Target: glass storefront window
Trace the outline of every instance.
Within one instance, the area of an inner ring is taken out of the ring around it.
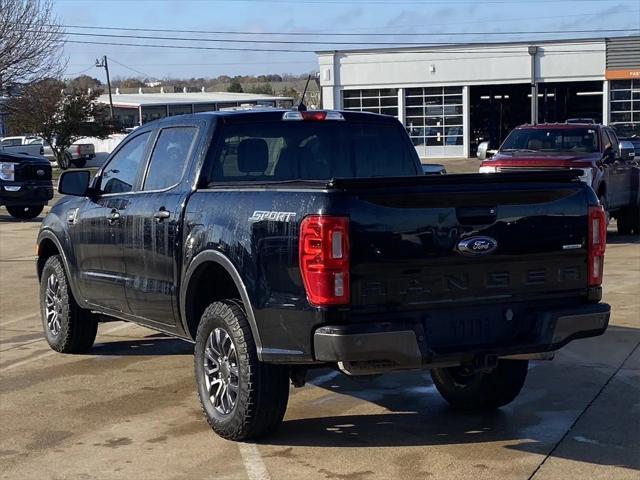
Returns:
[[[398,115],[398,96],[397,89],[367,89],[363,90],[342,90],[343,102],[343,108],[346,110],[355,110],[387,115],[397,117]]]
[[[405,125],[414,145],[419,146],[435,147],[462,146],[464,137],[463,128],[463,102],[462,87],[428,87],[424,88],[409,88],[405,90]],[[442,155],[447,156],[447,151],[441,148],[438,154],[435,150],[426,149],[425,155],[430,156],[432,151],[435,156]],[[421,128],[424,124],[427,128]]]
[[[640,131],[640,80],[628,80],[612,81],[610,84],[610,126],[623,138],[630,136],[629,132],[636,132]]]

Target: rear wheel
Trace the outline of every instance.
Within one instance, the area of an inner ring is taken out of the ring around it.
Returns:
[[[631,213],[630,209],[624,208],[618,212],[617,219],[617,230],[618,234],[623,235],[630,235],[632,230],[631,225]]]
[[[267,435],[275,431],[282,421],[288,403],[289,387],[288,367],[263,363],[258,360],[256,348],[248,321],[241,304],[233,299],[213,303],[203,312],[196,336],[195,354],[195,373],[198,394],[206,420],[214,431],[223,438],[240,441]]]
[[[32,219],[37,217],[44,210],[44,205],[38,205],[34,206],[6,206],[7,210],[10,215],[17,219],[26,220]]]
[[[434,384],[444,399],[454,407],[464,410],[490,410],[506,405],[515,399],[521,391],[527,375],[528,361],[524,360],[499,360],[498,365],[495,369],[489,372],[475,372],[464,367],[455,367],[432,369],[431,374]]]
[[[40,303],[43,326],[46,339],[52,349],[62,353],[81,353],[89,351],[95,341],[98,323],[94,315],[78,306],[73,297],[60,255],[56,255],[47,259],[42,272],[40,283]]]

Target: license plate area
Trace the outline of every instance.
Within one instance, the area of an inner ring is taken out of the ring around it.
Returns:
[[[522,322],[512,311],[509,315],[505,312],[493,310],[484,312],[472,311],[460,313],[453,315],[429,315],[423,321],[426,343],[432,349],[466,346],[488,346],[501,344],[515,338],[526,329],[528,322]]]

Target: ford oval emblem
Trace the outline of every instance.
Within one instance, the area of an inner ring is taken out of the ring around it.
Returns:
[[[38,176],[42,176],[45,175],[45,171],[41,169],[38,169],[36,172]]]
[[[490,237],[484,236],[475,236],[461,240],[457,245],[457,250],[461,253],[467,255],[484,255],[489,254],[496,250],[498,246],[498,244],[496,240]]]

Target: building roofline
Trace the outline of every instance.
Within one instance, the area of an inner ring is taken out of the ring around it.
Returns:
[[[640,35],[627,35],[627,36],[570,38],[556,39],[541,39],[492,42],[476,42],[454,43],[443,45],[430,45],[426,42],[424,46],[390,47],[374,48],[325,50],[315,51],[316,55],[326,55],[340,53],[348,54],[369,53],[398,53],[405,52],[426,51],[424,52],[443,50],[454,48],[468,48],[472,47],[479,48],[485,47],[489,48],[503,46],[514,46],[547,44],[581,43],[606,42],[608,40],[617,39],[640,39]]]

